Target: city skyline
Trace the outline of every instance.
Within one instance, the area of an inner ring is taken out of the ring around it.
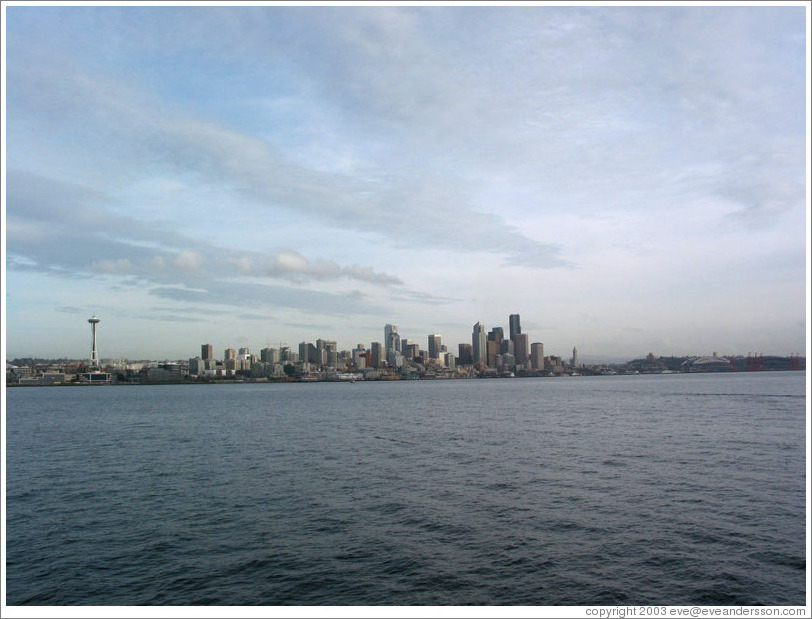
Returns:
[[[446,364],[444,355],[453,355],[453,366],[483,365],[490,368],[503,365],[496,362],[496,355],[500,359],[507,354],[512,363],[536,369],[541,368],[539,361],[544,358],[561,360],[575,368],[586,365],[621,364],[641,359],[644,355],[625,359],[619,356],[588,355],[584,359],[574,345],[569,358],[563,351],[544,351],[545,342],[531,341],[528,334],[521,331],[519,314],[510,314],[508,320],[510,335],[505,339],[503,326],[495,325],[489,331],[480,322],[474,323],[469,342],[442,343],[442,334],[426,334],[423,342],[418,335],[401,339],[398,326],[388,323],[383,327],[383,338],[370,337],[351,346],[340,346],[337,341],[311,337],[297,343],[279,342],[274,344],[267,342],[263,345],[246,345],[236,348],[230,343],[222,344],[219,348],[210,342],[199,344],[199,354],[191,356],[180,355],[176,357],[146,356],[138,358],[122,356],[101,356],[97,350],[97,326],[102,320],[94,315],[86,321],[91,324],[90,355],[55,356],[51,355],[19,355],[13,359],[69,360],[73,362],[87,361],[92,367],[107,363],[146,361],[172,363],[196,359],[220,362],[255,359],[263,362],[288,363],[287,353],[296,353],[296,362],[312,357],[311,362],[317,365],[333,365],[334,358],[318,358],[318,350],[330,351],[334,354],[355,356],[360,352],[370,353],[376,361],[373,367],[384,365],[397,368],[410,363],[421,355],[425,361],[439,362],[441,366]],[[766,354],[760,351],[728,352],[722,355],[716,350],[709,352],[705,350],[673,355],[649,352],[644,356],[650,358],[660,357],[713,358],[719,357],[742,358],[763,358]],[[806,353],[795,352],[783,354],[768,353],[768,357],[806,357]],[[411,356],[405,352],[407,347],[414,352]],[[7,363],[13,357],[6,356]]]
[[[518,344],[522,355],[532,355],[532,343],[543,343],[545,354],[624,360],[647,354],[790,354],[808,351],[807,47],[808,5],[781,6],[517,7],[269,7],[53,7],[4,3],[6,84],[4,91],[6,166],[3,171],[3,347],[6,357],[81,357],[89,351],[88,316],[99,316],[99,357],[186,359],[206,341],[215,349],[288,345],[329,337],[342,349],[382,341],[384,324],[398,325],[398,335],[428,349],[428,335],[438,334],[450,353],[472,340],[472,326],[480,322],[486,339],[493,327],[530,336]]]

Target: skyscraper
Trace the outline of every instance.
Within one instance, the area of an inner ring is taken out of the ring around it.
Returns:
[[[380,367],[385,364],[385,353],[382,345],[378,342],[371,342],[371,355],[372,367]]]
[[[401,352],[401,344],[400,337],[398,333],[398,328],[396,325],[388,324],[385,327],[385,331],[384,346],[388,357],[388,352]]]
[[[458,346],[458,361],[460,365],[471,365],[473,361],[472,344],[460,343]]]
[[[212,344],[202,344],[201,347],[201,358],[204,360],[213,359],[213,348]]]
[[[473,364],[486,362],[487,348],[487,339],[484,326],[479,321],[473,326],[472,343]]]
[[[441,334],[433,334],[428,336],[428,347],[429,357],[433,359],[439,359],[441,351],[442,344],[441,343]]]
[[[494,327],[487,335],[486,364],[490,367],[497,367],[497,361],[496,357],[502,354],[502,345],[504,338],[504,332],[502,327]]]
[[[529,340],[527,334],[517,333],[513,341],[514,343],[514,354],[516,359],[516,363],[523,366],[527,365],[528,361],[529,346],[528,342]]]
[[[545,368],[544,357],[544,347],[543,343],[531,343],[531,362],[533,369],[539,370],[543,370]]]
[[[509,317],[509,335],[510,339],[515,341],[515,336],[522,333],[520,323],[520,314],[511,314]]]

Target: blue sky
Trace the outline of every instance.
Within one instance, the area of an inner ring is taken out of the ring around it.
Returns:
[[[334,339],[341,349],[382,340],[386,322],[425,348],[429,333],[440,333],[451,351],[470,339],[474,322],[507,328],[509,313],[520,313],[524,331],[551,355],[626,359],[647,354],[790,354],[807,349],[807,5],[785,6],[363,6],[54,7],[5,5],[5,145],[4,216],[6,356],[88,357],[91,314],[99,315],[99,351],[102,358],[169,359],[195,357],[204,341],[221,350]]]

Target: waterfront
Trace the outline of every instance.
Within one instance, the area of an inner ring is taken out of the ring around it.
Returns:
[[[7,603],[60,605],[215,604],[317,605],[499,604],[546,605],[635,604],[805,604],[805,372],[723,374],[592,377],[539,380],[145,386],[138,388],[19,389],[7,390]]]

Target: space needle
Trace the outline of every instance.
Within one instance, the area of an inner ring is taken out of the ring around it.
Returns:
[[[96,325],[101,321],[95,315],[88,319],[88,321],[91,325],[92,333],[92,342],[91,361],[91,365],[97,367],[99,366],[99,361],[97,352],[96,339]]]

